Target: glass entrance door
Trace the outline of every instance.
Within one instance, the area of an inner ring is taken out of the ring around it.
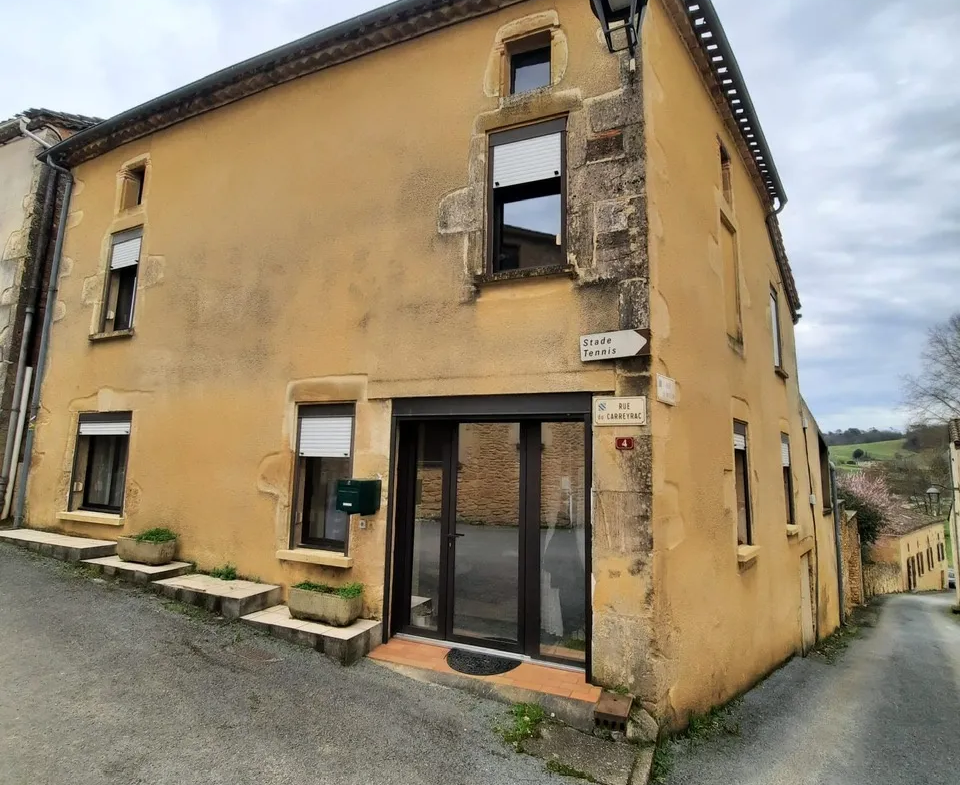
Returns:
[[[393,629],[452,641],[578,664],[586,661],[588,622],[586,583],[587,546],[586,537],[587,494],[586,423],[582,420],[561,421],[522,420],[467,422],[410,422],[401,424],[397,478],[396,602]]]

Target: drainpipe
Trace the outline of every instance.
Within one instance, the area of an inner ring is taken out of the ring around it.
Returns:
[[[26,408],[22,401],[25,386],[29,389],[29,382],[26,378],[27,365],[29,361],[28,351],[34,328],[34,320],[39,301],[39,294],[42,272],[49,242],[59,173],[50,171],[45,189],[39,237],[29,284],[26,293],[26,306],[9,421],[0,476],[0,499],[4,500],[2,519],[5,520],[9,513],[9,501],[12,483],[12,467],[19,450]],[[21,132],[48,149],[49,144],[26,129],[26,120],[20,117]]]
[[[24,450],[23,464],[14,511],[14,528],[22,528],[24,521],[24,510],[35,432],[35,426],[40,404],[40,396],[46,365],[51,331],[59,286],[59,272],[74,180],[71,172],[53,161],[50,155],[47,151],[38,156],[46,165],[63,176],[65,184],[57,232],[41,335],[29,412],[29,422]],[[25,129],[27,135],[48,147],[47,143]]]
[[[837,565],[837,575],[839,606],[839,616],[841,625],[846,624],[845,603],[845,593],[843,581],[843,561],[841,541],[841,511],[838,498],[837,483],[837,470],[832,461],[829,465],[832,503],[834,514],[835,542]]]

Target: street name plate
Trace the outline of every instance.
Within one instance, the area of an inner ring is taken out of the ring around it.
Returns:
[[[623,426],[628,425],[645,426],[647,422],[647,399],[643,397],[608,397],[594,399],[593,422],[595,426]]]

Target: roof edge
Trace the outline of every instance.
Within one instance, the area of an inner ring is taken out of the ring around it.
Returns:
[[[398,0],[387,5],[336,24],[221,70],[143,103],[76,134],[51,149],[51,154],[66,166],[75,166],[122,145],[270,88],[437,30],[517,4],[526,0]]]

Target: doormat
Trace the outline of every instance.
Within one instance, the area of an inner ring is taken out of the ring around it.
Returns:
[[[518,667],[521,663],[515,660],[462,650],[452,649],[446,657],[447,664],[454,670],[461,673],[477,676],[491,676],[506,673]]]

